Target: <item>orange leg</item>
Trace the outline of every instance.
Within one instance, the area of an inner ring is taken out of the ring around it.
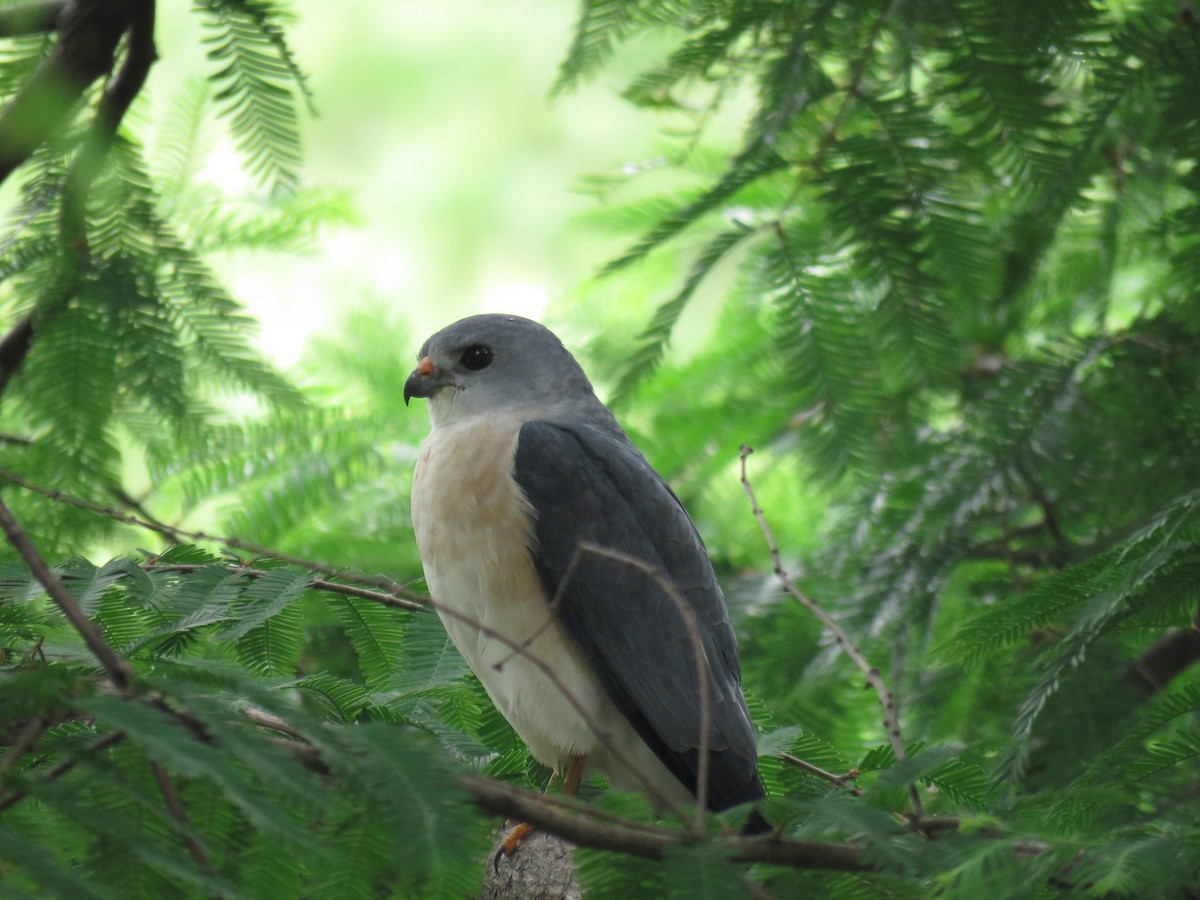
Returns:
[[[517,824],[502,842],[501,847],[494,860],[494,866],[498,869],[500,858],[504,856],[511,857],[519,847],[521,842],[531,833],[535,830],[535,826],[523,822]],[[562,794],[570,796],[577,795],[579,785],[582,777],[586,756],[582,755],[571,756],[566,772],[563,777],[563,783]]]
[[[562,793],[569,796],[577,796],[579,786],[582,777],[586,756],[581,755],[571,757],[564,777]]]

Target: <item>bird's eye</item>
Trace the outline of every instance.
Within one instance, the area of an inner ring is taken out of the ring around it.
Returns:
[[[473,345],[466,348],[463,352],[461,358],[461,363],[468,369],[472,371],[478,371],[484,369],[491,363],[493,356],[492,350],[488,347],[484,345]]]

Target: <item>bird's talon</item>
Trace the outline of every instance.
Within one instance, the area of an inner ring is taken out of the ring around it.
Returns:
[[[509,857],[513,856],[524,839],[535,830],[535,826],[525,822],[520,822],[515,825],[501,843],[500,848],[497,852],[494,861],[494,866],[497,872],[501,856]]]

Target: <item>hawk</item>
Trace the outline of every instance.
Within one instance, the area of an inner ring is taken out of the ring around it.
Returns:
[[[601,772],[614,787],[649,792],[660,805],[696,802],[703,699],[695,644],[698,631],[708,688],[707,805],[716,812],[763,798],[751,721],[742,692],[739,657],[723,595],[701,538],[677,496],[629,439],[609,409],[599,400],[583,370],[554,334],[533,320],[507,315],[478,315],[453,323],[430,337],[419,351],[419,363],[406,382],[403,399],[428,398],[431,429],[420,450],[412,489],[412,519],[426,580],[448,633],[493,702],[540,762],[567,776],[563,786],[572,790],[587,772]],[[765,823],[752,812],[749,831]]]

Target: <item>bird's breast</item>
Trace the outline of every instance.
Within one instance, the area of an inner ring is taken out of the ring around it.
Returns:
[[[550,607],[531,556],[534,523],[533,511],[512,476],[513,455],[522,423],[496,418],[476,424],[435,428],[423,445],[414,474],[412,512],[415,534],[429,589],[448,633],[497,706],[541,761],[555,766],[576,752],[590,752],[596,740],[585,715],[610,728],[613,706],[579,647],[569,638]]]

